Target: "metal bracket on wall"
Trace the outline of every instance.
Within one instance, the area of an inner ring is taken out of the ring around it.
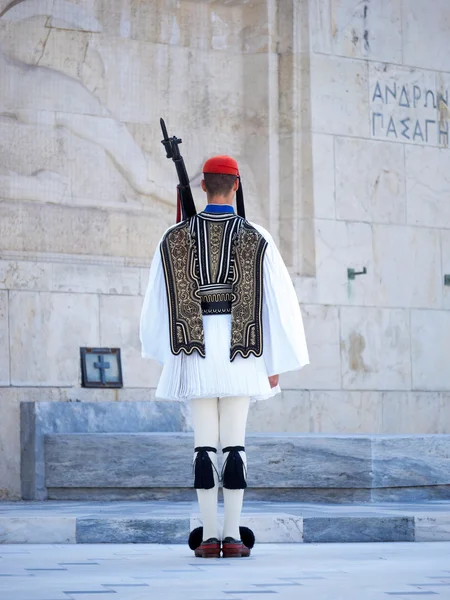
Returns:
[[[367,270],[365,266],[362,271],[357,272],[355,269],[349,268],[347,270],[348,278],[349,280],[353,280],[359,275],[367,274]]]
[[[444,285],[446,286],[450,286],[450,274],[445,274],[444,277]]]

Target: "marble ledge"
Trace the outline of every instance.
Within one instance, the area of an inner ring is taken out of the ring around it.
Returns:
[[[58,516],[46,515],[44,519],[36,515],[28,517],[24,516],[16,517],[0,516],[0,544],[10,543],[9,544],[17,543],[24,544],[47,543],[69,544],[76,543],[76,525],[77,519],[75,515],[71,516]]]
[[[329,518],[325,517],[309,518],[304,520],[304,542],[317,543],[329,543],[336,542],[341,543],[370,542],[414,542],[414,517],[389,516],[383,517],[349,517]]]
[[[58,253],[50,252],[15,251],[13,250],[0,250],[0,261],[19,262],[52,263],[87,264],[105,266],[144,267],[149,267],[151,262],[151,257],[146,259],[122,256],[109,256],[94,254]]]
[[[299,543],[303,542],[303,524],[304,520],[302,516],[298,516],[287,514],[243,514],[241,521],[241,526],[248,527],[254,532],[255,536],[259,543],[270,543],[275,539],[280,543]],[[199,517],[193,517],[190,521],[190,528],[191,530],[202,525],[201,521]],[[223,529],[223,519],[219,518],[219,530]]]
[[[115,487],[138,488],[188,488],[191,484],[191,473],[192,433],[172,432],[161,433],[53,434],[45,436],[45,486],[52,488],[108,488]],[[248,457],[253,466],[249,474],[249,486],[257,488],[362,488],[367,489],[371,487],[370,461],[371,441],[370,436],[338,436],[275,434],[251,434],[247,438]],[[88,459],[94,455],[98,458],[94,463]],[[166,468],[160,467],[162,457]],[[297,461],[300,453],[303,461]]]
[[[190,520],[186,518],[160,518],[156,520],[152,518],[144,519],[124,519],[78,518],[76,525],[76,543],[167,543],[169,539],[171,544],[185,543],[190,533]]]
[[[450,517],[449,513],[424,515],[399,513],[390,515],[376,510],[369,514],[363,514],[350,510],[350,514],[332,514],[322,517],[320,507],[310,514],[293,515],[284,512],[280,505],[274,509],[253,514],[244,512],[241,524],[252,529],[258,543],[347,543],[378,542],[431,542],[448,541],[450,537]],[[198,516],[189,517],[185,510],[166,510],[166,515],[148,516],[136,514],[132,516],[53,516],[49,515],[12,517],[8,516],[0,517],[0,544],[21,544],[54,543],[60,544],[101,543],[133,543],[186,544],[189,532],[202,525]],[[223,525],[223,519],[219,517],[219,532]]]
[[[141,291],[143,286],[142,279],[148,269],[117,264],[99,264],[72,262],[69,258],[66,262],[5,260],[0,257],[0,289],[19,291],[84,294],[97,294],[135,296],[142,295]]]
[[[450,514],[443,514],[441,515],[415,516],[415,541],[423,542],[426,541],[447,541],[450,537]]]

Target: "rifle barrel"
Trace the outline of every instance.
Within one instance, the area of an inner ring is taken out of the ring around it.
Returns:
[[[164,140],[168,140],[168,135],[166,126],[163,118],[160,118],[160,123],[164,139]]]
[[[183,141],[175,136],[171,138],[168,137],[167,129],[163,118],[160,118],[160,124],[164,138],[162,142],[166,151],[166,155],[168,159],[172,159],[175,165],[179,181],[178,189],[182,212],[183,219],[190,218],[196,214],[196,209],[190,186],[189,179],[183,159],[179,151],[179,145]]]

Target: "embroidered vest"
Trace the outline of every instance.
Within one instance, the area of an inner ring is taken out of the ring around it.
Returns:
[[[168,300],[170,341],[172,354],[197,352],[205,358],[203,315],[232,313],[230,358],[231,362],[239,354],[246,358],[251,354],[261,357],[263,351],[262,324],[263,263],[267,243],[263,236],[246,220],[232,213],[210,213],[202,212],[170,229],[161,241],[161,252]]]

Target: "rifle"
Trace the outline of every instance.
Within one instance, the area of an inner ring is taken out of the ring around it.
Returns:
[[[164,146],[167,158],[173,160],[177,171],[179,182],[177,186],[177,222],[191,217],[197,214],[188,176],[184,162],[179,150],[179,145],[183,141],[175,136],[169,138],[164,120],[161,117],[160,123],[164,139],[161,142]]]

